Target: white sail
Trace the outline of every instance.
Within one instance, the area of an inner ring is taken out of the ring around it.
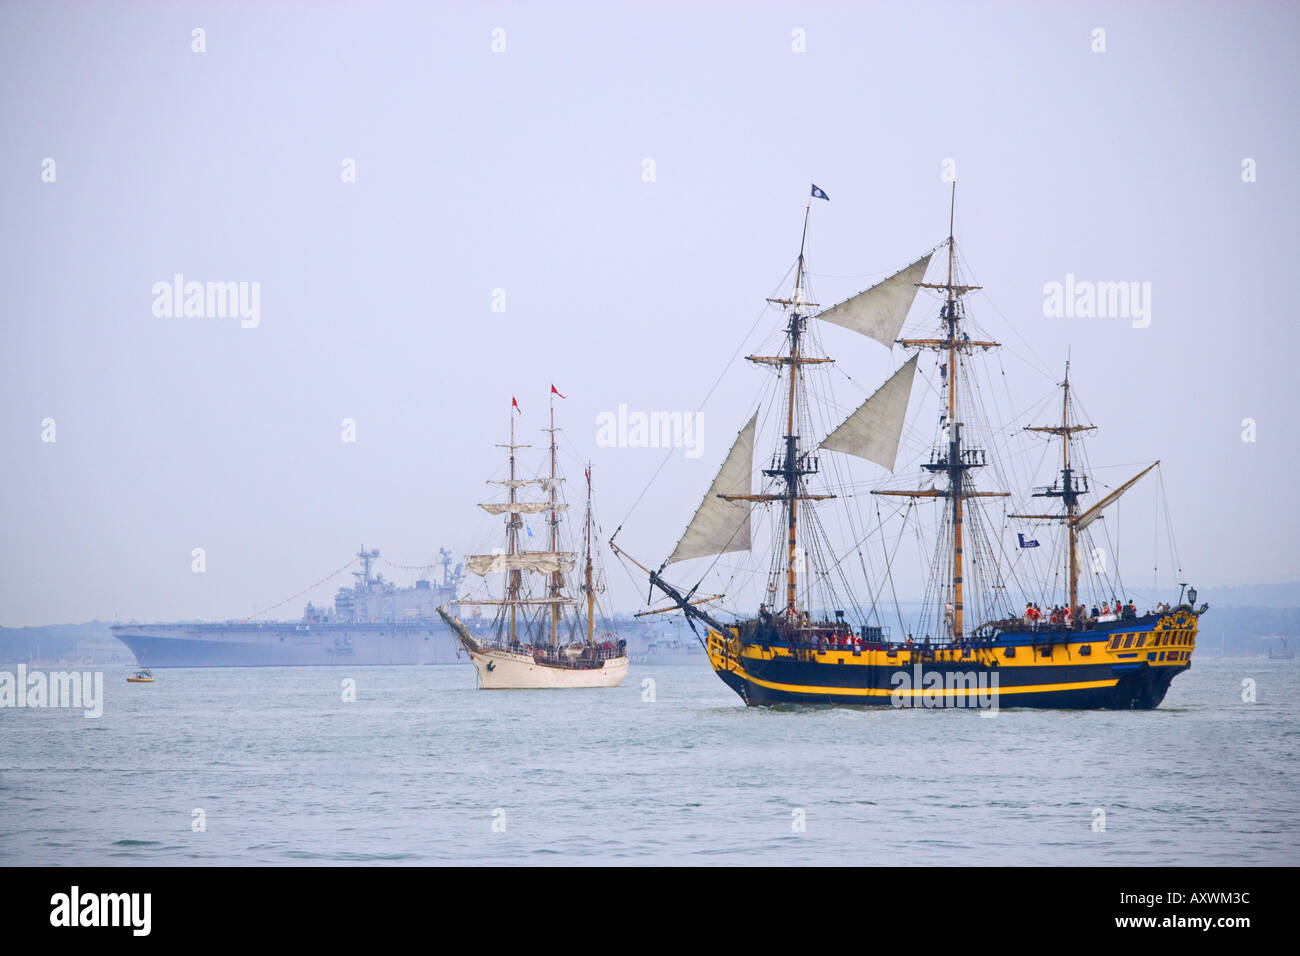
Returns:
[[[887,346],[892,346],[900,331],[917,293],[916,283],[921,282],[931,257],[932,252],[864,291],[819,313],[818,318],[863,334]]]
[[[720,494],[751,494],[752,461],[757,419],[756,413],[740,432],[708,491],[666,564],[692,558],[747,550],[751,547],[750,520],[751,503],[747,501],[725,501]]]
[[[1075,530],[1081,530],[1087,527],[1099,517],[1104,509],[1115,502],[1120,497],[1142,477],[1159,464],[1157,461],[1117,488],[1075,519]]]
[[[548,574],[557,572],[566,573],[571,572],[575,566],[575,555],[571,552],[538,552],[507,554],[469,555],[466,560],[466,567],[475,574],[485,576],[489,573],[518,570],[522,570]]]
[[[567,510],[567,504],[559,501],[553,505],[548,502],[489,502],[478,505],[489,513],[496,515],[508,513],[527,514],[542,513],[553,509],[558,513]]]
[[[873,462],[891,471],[894,467],[919,355],[914,355],[868,398],[839,426],[823,439],[819,447],[856,456]]]

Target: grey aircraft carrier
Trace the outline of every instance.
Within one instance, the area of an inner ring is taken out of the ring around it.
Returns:
[[[456,641],[435,610],[441,604],[454,602],[463,567],[452,568],[451,553],[441,549],[442,581],[438,585],[424,578],[403,589],[372,570],[380,551],[362,549],[357,555],[360,565],[352,588],[339,588],[331,609],[308,604],[298,622],[243,620],[220,623],[114,624],[111,632],[131,650],[142,667],[320,666],[329,665],[347,666],[450,663],[457,660]]]

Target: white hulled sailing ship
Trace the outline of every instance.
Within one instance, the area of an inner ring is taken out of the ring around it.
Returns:
[[[947,241],[877,284],[823,311],[809,299],[805,258],[810,199],[791,294],[767,300],[786,314],[779,348],[747,360],[774,373],[673,552],[654,570],[611,548],[641,569],[675,609],[706,630],[700,638],[714,671],[748,704],[821,703],[908,706],[1028,706],[1082,708],[1149,708],[1158,706],[1174,677],[1189,668],[1200,614],[1194,589],[1183,588],[1172,605],[1148,595],[1149,610],[1139,612],[1113,567],[1080,559],[1102,514],[1159,462],[1111,489],[1086,510],[1079,499],[1091,491],[1081,469],[1080,434],[1093,428],[1075,421],[1068,368],[1061,390],[1061,422],[1028,429],[1063,441],[1058,479],[1023,496],[1061,500],[1061,513],[1028,513],[1012,507],[1007,428],[990,425],[985,391],[975,384],[978,358],[999,346],[972,324],[964,297],[978,288],[959,279],[952,216]],[[820,325],[850,330],[884,345],[917,350],[846,417],[824,376],[835,367],[820,347]],[[902,540],[914,538],[917,555],[931,566],[921,611],[908,626],[895,596],[899,631],[891,636],[882,598],[895,594],[894,567]],[[907,478],[901,488],[854,480],[843,454],[894,471],[905,436],[922,481]],[[908,409],[922,352],[936,356],[923,378],[941,402],[932,440]],[[763,585],[756,613],[736,613],[726,622],[712,604],[721,598],[696,596],[709,581],[708,591]],[[899,337],[920,289],[938,295],[939,322],[913,337]],[[1057,526],[1064,560],[1037,558],[1037,542],[1013,531]],[[754,512],[769,517],[769,559],[744,563],[755,542],[751,529]],[[766,467],[754,468],[753,455],[760,430],[775,434],[776,448]],[[925,273],[938,250],[946,250],[946,276],[926,283]],[[980,488],[975,477],[988,468],[994,488]],[[841,508],[837,521],[820,516],[830,504]],[[887,519],[882,508],[901,501]]]
[[[506,500],[480,504],[487,513],[505,516],[505,545],[490,554],[469,555],[465,567],[486,581],[489,575],[504,574],[503,596],[471,594],[456,602],[461,608],[491,608],[494,613],[487,627],[470,628],[444,606],[438,610],[472,660],[480,689],[521,689],[615,687],[625,678],[629,664],[625,640],[617,639],[609,627],[597,635],[597,594],[603,590],[596,567],[590,465],[586,466],[586,509],[582,528],[584,563],[581,591],[585,605],[585,616],[576,612],[579,602],[569,592],[569,577],[576,568],[576,551],[562,549],[564,524],[561,519],[569,505],[559,497],[564,481],[558,469],[553,398],[550,411],[549,473],[541,477],[520,477],[516,452],[531,446],[515,443],[515,403],[512,399],[510,443],[498,446],[508,450],[508,477],[489,481],[505,488]],[[546,514],[548,547],[544,550],[523,549],[524,515]],[[547,496],[542,500],[521,500],[519,493],[536,487]],[[545,587],[535,589],[531,575],[541,577]]]

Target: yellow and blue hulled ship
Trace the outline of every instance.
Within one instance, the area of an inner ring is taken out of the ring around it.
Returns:
[[[1196,638],[1197,613],[1187,605],[1128,621],[1098,624],[1094,628],[1043,630],[1009,628],[959,642],[923,646],[894,644],[873,639],[849,647],[837,642],[837,622],[820,622],[792,632],[753,621],[709,631],[707,645],[710,662],[720,678],[748,704],[821,703],[907,707],[945,707],[1154,708],[1160,704],[1173,678],[1188,667]]]
[[[1154,591],[1133,596],[1108,557],[1116,548],[1106,520],[1118,499],[1160,465],[1156,462],[1114,487],[1093,481],[1083,439],[1096,426],[1080,423],[1067,362],[1064,379],[1026,409],[1004,408],[1011,422],[993,420],[1008,387],[991,388],[982,358],[999,346],[975,323],[964,302],[979,286],[962,282],[954,231],[955,187],[948,238],[923,256],[857,295],[823,310],[811,298],[805,252],[812,202],[808,200],[791,294],[766,300],[785,314],[774,347],[746,357],[770,374],[703,500],[670,555],[654,570],[610,546],[642,571],[669,602],[642,614],[684,612],[717,675],[749,705],[806,703],[929,708],[954,707],[1155,708],[1176,676],[1191,665],[1199,618],[1208,608],[1184,582],[1170,604]],[[835,372],[858,387],[824,352],[820,336],[831,325],[912,353],[871,393],[847,403],[835,397]],[[924,599],[907,611],[896,597],[901,568],[915,558],[926,567]],[[725,613],[725,593],[696,597],[713,580],[726,592],[757,593],[758,613]],[[1051,483],[1033,486],[1027,447],[1044,436],[1052,443],[1039,452],[1040,468],[1050,461]],[[938,301],[913,336],[901,335],[921,291]],[[862,459],[895,476],[864,480],[851,472],[852,459]],[[761,430],[774,440],[772,457],[756,467],[753,454]],[[1060,416],[1050,424],[1019,426],[1047,406]],[[912,411],[913,392],[938,398],[938,409]],[[935,254],[947,262],[941,281],[924,281]],[[765,558],[756,543],[770,542]]]

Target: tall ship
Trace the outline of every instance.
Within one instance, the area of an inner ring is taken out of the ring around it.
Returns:
[[[1104,518],[1118,499],[1160,465],[1158,461],[1097,495],[1088,476],[1084,439],[1096,426],[1081,421],[1067,361],[1064,376],[1031,411],[1053,417],[1023,427],[1027,412],[1012,415],[1013,428],[989,418],[999,395],[979,366],[999,346],[975,325],[964,299],[980,287],[963,282],[954,235],[955,185],[947,240],[872,287],[824,310],[809,298],[805,251],[812,200],[808,201],[791,293],[767,301],[785,315],[775,349],[746,358],[769,373],[767,383],[672,553],[655,568],[643,564],[610,542],[615,552],[647,575],[651,586],[690,621],[715,673],[749,705],[813,703],[915,707],[1155,708],[1161,703],[1173,678],[1190,667],[1199,626],[1195,589],[1181,585],[1177,598],[1139,609],[1109,562]],[[860,404],[833,401],[833,361],[821,347],[822,335],[831,325],[912,354]],[[895,582],[903,543],[928,567],[924,600],[909,621],[903,618]],[[1038,439],[1051,443],[1039,453],[1053,473],[1049,484],[1014,487],[1015,470],[1029,456],[1011,446]],[[741,587],[749,576],[760,595],[756,612],[725,612],[710,582]],[[909,337],[900,333],[921,290],[937,299],[938,309]],[[855,474],[857,458],[894,473],[902,445],[916,469],[895,479]],[[757,469],[753,458],[761,427],[776,447]],[[933,259],[947,260],[938,281],[925,281]],[[766,522],[766,561],[751,526]],[[939,401],[912,410],[913,390]],[[918,374],[922,354],[931,358]]]
[[[505,516],[504,544],[491,554],[470,555],[467,560],[468,570],[484,578],[484,588],[458,600],[461,607],[492,609],[491,622],[471,630],[446,606],[437,611],[457,636],[474,665],[479,689],[597,688],[617,686],[625,677],[630,663],[625,640],[617,638],[611,624],[597,632],[597,595],[602,589],[595,564],[590,464],[585,468],[586,506],[581,532],[585,552],[580,591],[586,614],[575,612],[579,603],[570,586],[577,561],[577,551],[565,548],[562,518],[569,505],[560,498],[564,479],[558,469],[554,402],[551,398],[549,464],[546,475],[521,478],[516,452],[531,446],[515,442],[516,401],[512,399],[509,443],[503,446],[508,454],[507,478],[488,481],[504,487],[506,500],[483,503],[479,506],[490,514]],[[522,531],[532,536],[523,519],[527,514],[546,515],[546,548],[527,551]],[[489,575],[504,574],[504,586],[498,598],[485,585]],[[541,500],[521,500],[520,492],[535,487],[547,496]],[[572,529],[567,529],[570,542],[577,538]]]
[[[133,652],[142,667],[347,666],[452,663],[458,658],[455,640],[437,612],[438,606],[454,598],[464,570],[461,565],[452,566],[452,555],[445,549],[440,549],[441,583],[422,577],[411,587],[399,587],[374,569],[381,559],[379,550],[362,547],[353,560],[335,574],[355,565],[353,586],[338,588],[331,608],[307,604],[300,620],[292,622],[247,619],[213,623],[195,622],[112,625],[111,632]]]

